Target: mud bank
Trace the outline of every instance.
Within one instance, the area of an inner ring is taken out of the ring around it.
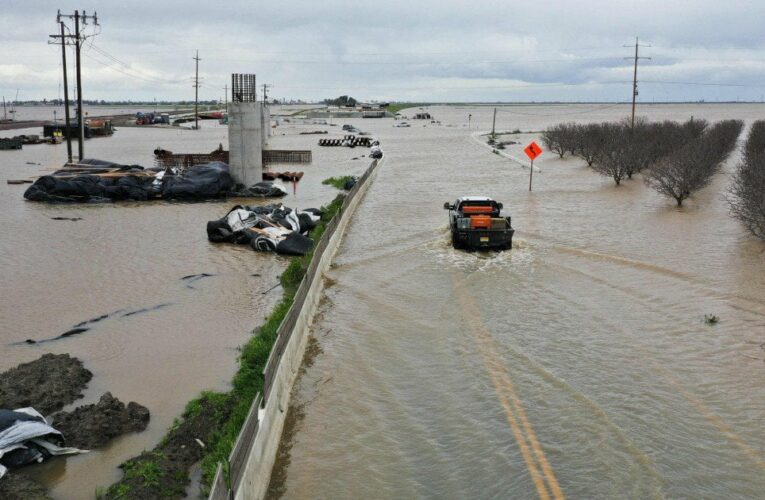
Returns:
[[[108,392],[101,396],[100,400],[95,404],[81,406],[70,412],[61,412],[54,414],[51,418],[51,425],[64,434],[69,446],[85,449],[99,448],[115,437],[130,432],[140,432],[146,428],[150,419],[150,413],[147,408],[134,402],[130,402],[126,405]]]
[[[33,407],[46,416],[82,397],[82,392],[92,378],[92,373],[84,367],[82,361],[67,354],[46,354],[36,360],[18,366],[0,374],[0,408],[14,409],[24,407]],[[143,431],[147,427],[150,417],[149,409],[134,402],[125,404],[107,391],[96,404],[79,406],[71,411],[59,411],[48,418],[48,422],[63,435],[67,445],[85,450],[100,448],[116,437],[126,433]],[[47,488],[25,474],[26,467],[10,470],[0,481],[0,499],[49,499]],[[65,457],[52,457],[47,460],[65,460]]]
[[[3,477],[0,481],[0,498],[7,500],[50,500],[47,489],[43,486],[22,473],[11,472]]]
[[[120,465],[124,472],[124,478],[99,494],[99,498],[114,499],[139,499],[184,498],[189,481],[189,468],[203,457],[214,435],[230,415],[231,401],[227,396],[211,393],[191,402],[183,413],[181,420],[177,420],[164,439],[152,450],[135,457]]]
[[[44,415],[48,415],[83,397],[82,392],[86,385],[92,378],[92,373],[83,367],[83,362],[66,354],[46,354],[34,361],[21,364],[0,374],[0,408],[12,409],[31,406]]]

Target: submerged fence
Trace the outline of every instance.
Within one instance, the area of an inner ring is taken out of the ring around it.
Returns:
[[[287,163],[306,164],[312,162],[312,154],[311,150],[263,150],[263,164],[267,165],[275,163]]]
[[[321,275],[327,270],[351,216],[367,189],[371,178],[382,160],[374,160],[347,195],[338,214],[329,222],[323,235],[314,248],[313,258],[295,295],[293,303],[277,331],[277,337],[264,370],[264,397],[256,397],[226,464],[219,464],[209,498],[213,500],[263,498],[266,492],[281,437],[291,390],[303,359],[308,330],[318,305],[319,295],[323,286]],[[225,468],[229,471],[229,484],[225,479]]]
[[[155,154],[155,166],[163,168],[170,167],[188,167],[201,164],[206,164],[212,161],[220,161],[229,164],[229,152],[225,150],[216,150],[210,153],[176,154],[170,152],[164,151]],[[263,150],[262,155],[263,166],[278,163],[303,164],[308,164],[312,162],[312,150]]]

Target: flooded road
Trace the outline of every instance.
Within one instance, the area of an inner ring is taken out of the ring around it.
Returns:
[[[765,485],[765,245],[750,238],[728,212],[724,196],[737,155],[729,160],[722,174],[681,209],[645,186],[639,177],[619,187],[588,169],[583,161],[544,154],[535,163],[534,192],[528,193],[528,171],[474,142],[470,133],[491,128],[492,107],[433,107],[429,109],[442,126],[413,121],[411,130],[378,125],[387,159],[355,215],[329,276],[331,284],[313,332],[321,349],[296,386],[292,403],[301,415],[287,444],[291,445],[285,481],[272,485],[272,495],[288,498],[664,498],[761,498]],[[502,253],[464,253],[451,249],[443,203],[468,194],[489,195],[503,202],[516,230],[514,250]],[[559,121],[617,120],[628,115],[628,105],[505,106],[497,113],[498,130],[537,131]],[[738,118],[750,122],[765,115],[765,105],[706,105],[641,105],[638,113],[651,119]],[[522,148],[537,134],[518,134],[508,152],[520,158]],[[719,324],[705,325],[704,314],[718,315]]]
[[[0,221],[4,231],[0,241],[0,372],[48,353],[68,353],[81,359],[94,376],[82,399],[71,406],[93,403],[107,390],[124,402],[136,401],[152,411],[148,430],[117,439],[103,449],[26,469],[51,488],[54,498],[91,498],[98,486],[107,486],[121,476],[118,463],[156,445],[188,401],[205,389],[226,390],[236,367],[237,351],[280,297],[280,289],[262,294],[276,284],[288,258],[256,253],[246,246],[209,244],[206,233],[206,221],[222,217],[235,203],[269,203],[248,199],[195,203],[166,202],[53,205],[24,201],[25,186],[7,185],[6,180],[41,175],[66,161],[66,144],[26,146],[20,151],[0,151]],[[227,129],[212,122],[202,122],[202,130],[120,128],[113,137],[86,140],[86,156],[152,167],[153,149],[159,146],[178,152],[208,152],[227,142]],[[317,207],[331,200],[339,191],[320,182],[331,175],[361,174],[369,162],[351,159],[364,153],[346,148],[315,148],[313,165],[287,167],[306,171],[296,190],[280,200],[291,208]],[[282,126],[274,130],[271,147],[311,149],[317,136],[297,136],[298,129]],[[108,314],[108,318],[90,324],[90,330],[69,338],[28,346],[22,341],[49,339],[66,332],[79,323]],[[1,135],[40,133],[39,129],[7,131]],[[184,278],[204,273],[212,276],[194,280]],[[52,220],[54,216],[81,220]]]

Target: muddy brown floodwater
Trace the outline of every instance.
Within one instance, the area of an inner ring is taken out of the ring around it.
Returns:
[[[152,418],[146,431],[117,438],[104,448],[83,455],[54,460],[25,470],[51,488],[53,497],[69,499],[92,498],[98,486],[107,486],[121,477],[117,464],[154,446],[190,400],[205,389],[225,390],[236,368],[237,347],[243,344],[280,296],[280,289],[261,294],[278,282],[278,276],[289,260],[279,256],[254,253],[249,247],[210,244],[206,236],[206,221],[222,217],[235,203],[266,203],[244,199],[199,203],[38,204],[22,199],[26,186],[8,185],[5,181],[39,175],[65,162],[66,145],[25,146],[21,151],[0,151],[0,225],[4,229],[0,241],[0,372],[49,352],[68,353],[82,360],[93,376],[83,399],[65,408],[94,403],[107,391],[124,402],[135,401],[149,408]],[[227,128],[204,120],[201,130],[120,128],[113,137],[87,140],[86,157],[153,166],[153,151],[158,145],[176,152],[208,152],[227,141]],[[305,171],[305,176],[282,202],[294,208],[317,207],[331,200],[339,191],[320,182],[328,176],[363,173],[369,162],[355,159],[369,150],[315,147],[317,136],[299,136],[297,132],[330,127],[283,125],[274,129],[273,148],[315,149],[313,165],[278,167]],[[54,338],[82,322],[109,314],[107,318],[91,323],[88,331],[61,340],[26,346],[22,341]],[[2,136],[41,132],[37,129],[5,131]],[[205,273],[212,276],[191,280],[181,278]],[[81,220],[52,220],[53,216]]]
[[[296,425],[285,482],[274,487],[288,498],[527,498],[762,498],[765,486],[765,244],[752,239],[728,213],[724,196],[737,153],[709,185],[681,209],[645,186],[639,177],[619,187],[588,169],[582,161],[544,153],[537,161],[533,193],[528,193],[528,171],[480,146],[470,134],[491,128],[492,107],[433,107],[428,109],[441,126],[414,121],[412,128],[393,128],[389,120],[376,124],[387,158],[353,220],[329,277],[333,282],[313,332],[321,350],[296,387],[293,405],[302,405],[302,418]],[[468,194],[485,194],[503,201],[517,231],[512,252],[466,254],[450,248],[443,203]],[[561,121],[619,120],[629,114],[626,105],[500,106],[497,129],[535,131]],[[765,116],[765,105],[641,105],[638,113],[651,119],[736,118],[749,122]],[[536,134],[521,134],[508,152],[517,155]],[[707,326],[704,314],[717,314],[720,323]]]

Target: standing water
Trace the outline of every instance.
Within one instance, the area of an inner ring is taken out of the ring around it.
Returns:
[[[319,346],[295,389],[292,410],[294,426],[285,438],[270,494],[292,498],[563,498],[761,498],[765,487],[765,244],[752,239],[729,213],[724,198],[738,154],[734,153],[715,180],[680,209],[645,186],[639,176],[618,186],[588,169],[583,161],[545,153],[535,161],[534,190],[528,193],[528,171],[480,146],[473,133],[491,128],[492,107],[429,107],[441,125],[418,122],[410,129],[378,125],[387,158],[353,220],[332,269],[322,312],[312,330]],[[464,195],[487,195],[503,202],[516,230],[513,251],[498,253],[465,253],[451,248],[443,203]],[[507,152],[521,158],[523,147],[548,125],[564,121],[619,120],[628,114],[628,105],[501,106],[497,129],[536,132],[502,137],[520,142]],[[638,110],[650,120],[743,119],[748,123],[763,116],[765,105],[650,105]],[[705,324],[706,313],[720,317],[718,325]]]
[[[263,294],[275,285],[288,259],[277,255],[257,253],[246,246],[212,244],[206,240],[206,221],[220,218],[234,205],[279,202],[295,208],[318,207],[336,197],[337,189],[320,184],[326,177],[364,172],[368,162],[351,159],[361,153],[347,148],[315,148],[312,165],[276,166],[276,170],[305,170],[305,176],[289,195],[279,200],[238,199],[199,203],[170,202],[79,204],[43,204],[23,200],[25,186],[9,185],[5,181],[42,175],[60,167],[66,160],[66,144],[26,146],[20,151],[0,151],[0,220],[4,232],[0,240],[0,373],[49,352],[77,356],[94,375],[83,397],[65,409],[96,402],[106,390],[124,402],[135,401],[149,408],[152,420],[144,432],[125,435],[90,453],[46,462],[23,470],[49,487],[54,498],[92,498],[98,486],[107,486],[122,476],[118,464],[156,445],[188,402],[203,390],[227,390],[236,367],[237,351],[280,297],[280,288]],[[120,127],[113,137],[87,139],[85,156],[123,163],[153,166],[153,149],[159,146],[180,153],[205,153],[227,143],[227,128],[201,121],[202,129]],[[312,149],[316,136],[298,136],[301,127],[276,127],[271,148]],[[29,345],[23,341],[52,339],[81,322],[109,314],[107,318],[90,324],[87,332],[55,341]],[[0,135],[39,134],[39,129],[5,131]],[[199,274],[198,280],[182,278]]]

